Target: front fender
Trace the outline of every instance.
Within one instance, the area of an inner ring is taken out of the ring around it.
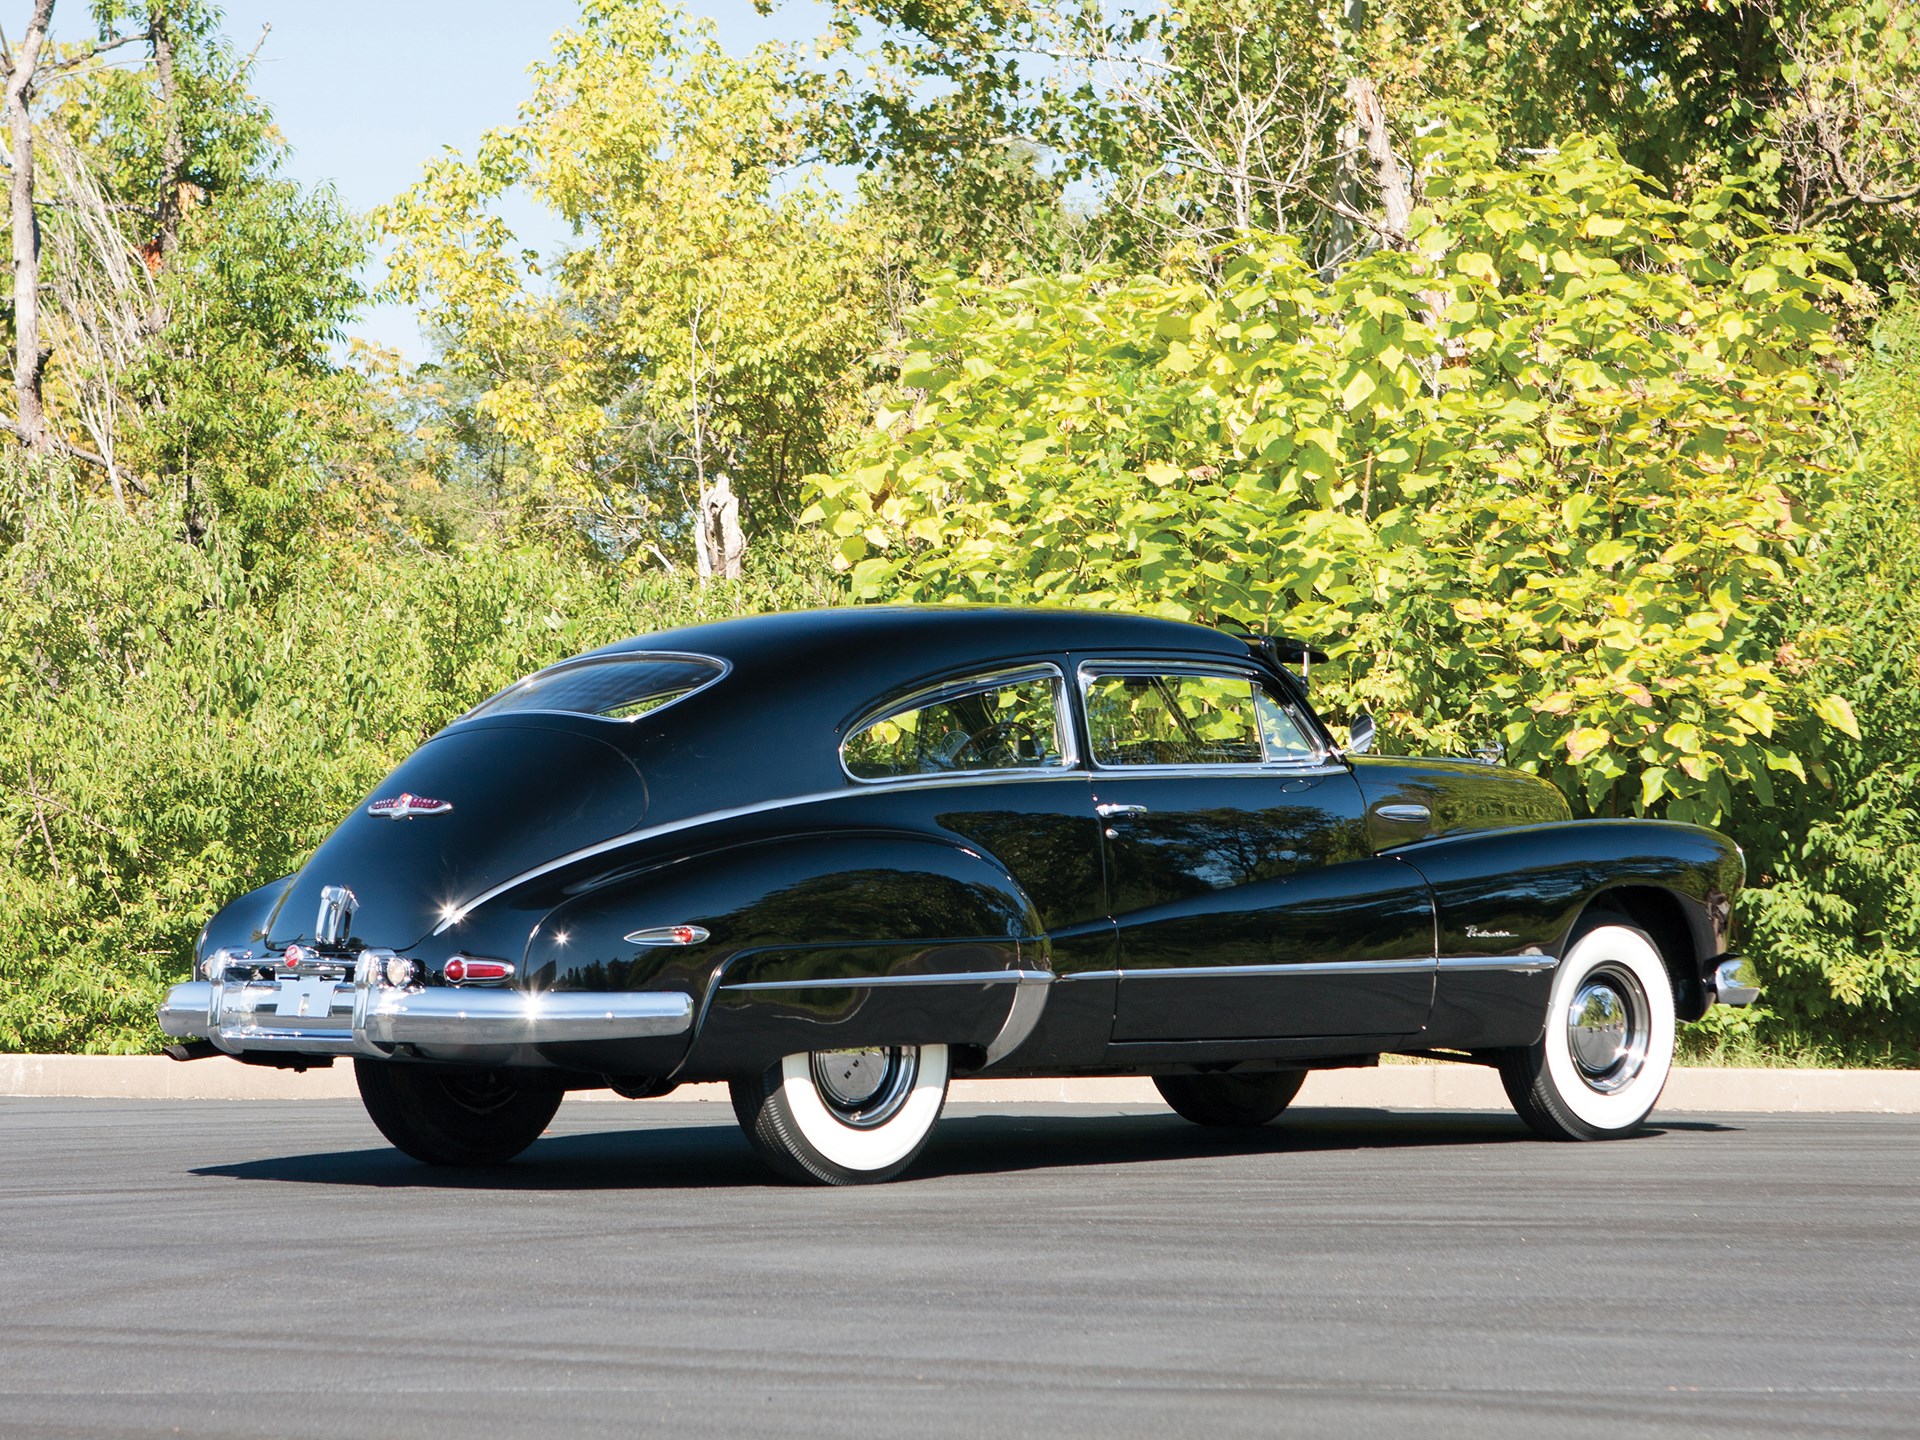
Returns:
[[[1732,899],[1744,881],[1744,863],[1734,843],[1703,827],[1651,820],[1588,820],[1532,825],[1446,837],[1398,848],[1392,853],[1417,869],[1431,886],[1436,902],[1438,973],[1431,1043],[1481,1048],[1528,1044],[1539,1035],[1555,962],[1563,956],[1583,915],[1596,904],[1617,907],[1656,933],[1683,997],[1698,987],[1701,967],[1730,948]]]

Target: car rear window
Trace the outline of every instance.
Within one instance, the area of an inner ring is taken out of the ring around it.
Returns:
[[[700,656],[631,655],[568,662],[532,675],[503,690],[468,713],[463,719],[517,712],[557,712],[631,721],[718,680],[727,668],[719,661]]]

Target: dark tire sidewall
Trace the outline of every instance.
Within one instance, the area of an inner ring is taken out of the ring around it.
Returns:
[[[556,1113],[564,1092],[557,1084],[504,1072],[471,1072],[356,1058],[355,1074],[362,1101],[377,1128],[398,1149],[424,1163],[443,1166],[487,1166],[501,1164],[522,1152],[542,1134]]]

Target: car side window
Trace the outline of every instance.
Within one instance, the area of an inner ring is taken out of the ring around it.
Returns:
[[[948,689],[867,723],[848,738],[841,749],[844,766],[854,778],[873,780],[964,772],[984,772],[1064,766],[1069,763],[1062,741],[1056,679],[1050,674],[1024,676],[957,690]]]
[[[1093,757],[1098,764],[1110,767],[1181,765],[1241,765],[1318,759],[1318,750],[1291,711],[1247,676],[1143,672],[1093,675],[1086,687],[1087,716]]]
[[[1270,762],[1299,761],[1317,761],[1322,758],[1320,748],[1309,736],[1295,713],[1264,689],[1255,687],[1255,702],[1257,717],[1266,760]]]

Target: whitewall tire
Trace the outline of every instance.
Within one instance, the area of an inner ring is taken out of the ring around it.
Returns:
[[[1530,1128],[1545,1138],[1575,1140],[1616,1138],[1637,1130],[1658,1101],[1671,1069],[1676,1027],[1673,982],[1654,943],[1643,931],[1623,923],[1604,923],[1582,933],[1556,969],[1543,1036],[1532,1047],[1507,1053],[1499,1068],[1509,1099]]]
[[[883,1181],[900,1174],[923,1149],[944,1106],[950,1070],[949,1049],[943,1045],[923,1045],[790,1054],[757,1078],[731,1082],[731,1096],[742,1130],[764,1160],[786,1178],[815,1183],[850,1184]]]

